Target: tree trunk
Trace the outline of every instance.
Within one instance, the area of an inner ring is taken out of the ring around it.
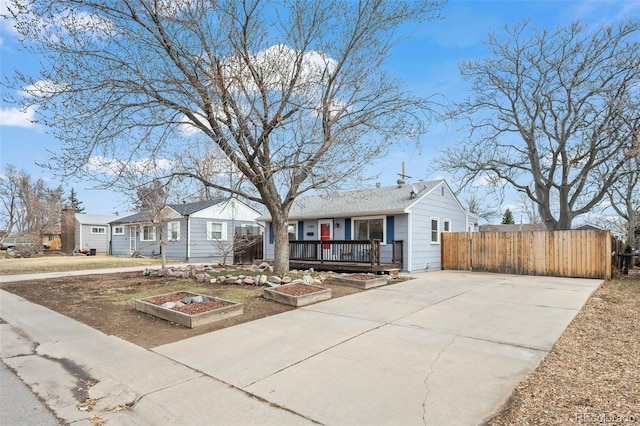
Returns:
[[[285,215],[281,215],[272,215],[272,224],[274,239],[274,263],[273,265],[275,274],[282,276],[289,271],[289,250],[288,227],[288,221]]]
[[[166,253],[165,251],[166,247],[166,243],[165,245],[164,241],[161,241],[160,247],[161,253],[161,266],[163,270],[166,269]]]
[[[161,223],[159,227],[160,244],[161,260],[161,267],[163,270],[166,269],[166,245],[164,237],[163,228],[163,224]]]

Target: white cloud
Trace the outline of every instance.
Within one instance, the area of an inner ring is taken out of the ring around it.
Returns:
[[[477,179],[470,185],[474,188],[479,188],[489,186],[503,186],[507,184],[505,180],[498,177],[498,176],[494,174],[492,175],[485,175]]]
[[[10,108],[4,108],[0,107],[0,126],[11,126],[28,128],[29,127],[33,127],[35,125],[33,121],[36,109],[35,107],[31,107],[24,111],[14,107]]]
[[[30,97],[34,96],[47,98],[55,95],[68,89],[68,85],[52,82],[50,81],[40,80],[31,85],[25,87],[21,90],[21,94],[26,97]]]
[[[271,92],[286,90],[296,70],[295,67],[298,62],[299,52],[283,44],[279,44],[270,47],[253,55],[250,60],[253,65],[266,80],[262,89]],[[318,103],[320,91],[318,90],[337,66],[337,62],[333,59],[320,52],[311,51],[303,53],[300,69],[300,75],[295,90],[297,95],[306,97],[313,102]],[[235,56],[231,56],[226,59],[224,66],[228,80],[237,82],[236,90],[240,93],[247,91],[256,93],[259,89],[251,77],[251,73],[245,64],[244,60]]]
[[[15,27],[13,18],[9,15],[9,0],[0,0],[0,14],[8,17],[0,19],[0,30],[12,34],[17,34],[17,31]]]
[[[92,156],[84,167],[88,171],[109,175],[114,175],[124,173],[131,175],[150,175],[156,172],[161,172],[169,169],[173,166],[173,162],[168,159],[150,159],[146,158],[135,161],[125,161],[117,159],[112,159],[102,156]]]

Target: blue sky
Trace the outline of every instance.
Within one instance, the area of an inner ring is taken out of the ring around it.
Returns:
[[[485,48],[482,42],[488,32],[500,33],[504,25],[530,19],[534,26],[552,28],[570,23],[578,19],[588,24],[598,25],[617,21],[624,17],[640,18],[640,0],[585,1],[460,1],[452,0],[443,11],[444,19],[407,29],[413,36],[395,48],[389,67],[396,77],[404,81],[408,89],[422,96],[438,95],[442,99],[459,100],[464,94],[464,86],[458,74],[458,62],[484,56]],[[92,182],[61,181],[35,164],[46,162],[50,151],[59,150],[60,142],[48,135],[46,129],[30,124],[28,114],[15,110],[15,106],[0,101],[0,173],[10,164],[25,170],[35,177],[42,177],[54,185],[62,184],[67,193],[73,186],[87,213],[102,214],[130,211],[130,206],[126,196],[108,191],[92,189]],[[371,166],[371,171],[380,170],[379,182],[383,185],[394,185],[404,161],[406,173],[414,180],[447,177],[430,166],[440,149],[457,141],[454,125],[441,123],[433,125],[431,132],[424,137],[420,148],[404,147],[395,149],[387,156]],[[0,23],[0,51],[1,71],[3,76],[12,74],[14,69],[28,72],[38,67],[38,58],[21,51],[9,22],[3,19]],[[500,209],[511,208],[518,220],[518,199],[504,201]],[[0,0],[0,8],[5,8],[4,0]]]

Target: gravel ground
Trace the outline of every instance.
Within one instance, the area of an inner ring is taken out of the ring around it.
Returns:
[[[501,412],[486,424],[491,426],[514,425],[616,424],[640,425],[640,270],[636,268],[629,276],[606,282],[596,291],[573,321],[535,372],[517,387]]]

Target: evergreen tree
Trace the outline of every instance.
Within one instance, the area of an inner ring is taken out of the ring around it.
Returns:
[[[77,197],[77,193],[75,192],[74,188],[71,188],[70,194],[67,200],[69,206],[75,209],[76,213],[84,213],[85,209],[81,206],[82,202],[83,201],[79,201]]]
[[[501,224],[515,224],[515,223],[512,212],[511,212],[509,208],[507,208],[504,213]]]

